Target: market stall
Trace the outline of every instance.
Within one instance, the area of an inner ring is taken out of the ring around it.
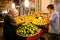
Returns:
[[[39,13],[36,13],[34,14],[23,15],[22,17],[22,15],[17,18],[13,19],[16,21],[16,25],[19,24],[20,24],[18,28],[16,30],[17,39],[20,40],[35,40],[39,38],[48,31],[48,27],[47,23],[48,25],[48,20],[46,19],[48,19],[47,15]]]
[[[46,32],[48,32],[48,27],[49,25],[48,25],[49,17],[50,17],[50,14],[46,14],[46,13],[40,13],[41,10],[40,9],[42,8],[40,7],[41,5],[39,5],[40,2],[37,1],[37,0],[34,1],[34,0],[32,0],[32,3],[29,5],[29,1],[28,0],[24,1],[24,3],[20,1],[20,5],[19,6],[20,6],[20,9],[19,9],[20,15],[18,17],[14,18],[14,20],[13,20],[8,16],[4,19],[4,25],[5,27],[4,27],[4,35],[8,40],[36,40],[41,37],[42,35],[45,34]],[[12,9],[14,9],[15,8],[15,4],[13,2]],[[28,4],[27,6],[26,4]],[[33,4],[33,6],[31,4]],[[24,4],[24,3],[26,3]],[[29,6],[31,6],[29,7]],[[7,31],[7,30],[9,30]],[[38,5],[37,4],[38,4]],[[40,7],[40,8],[39,7]],[[10,16],[11,16],[11,15]],[[8,18],[9,17],[9,18]]]

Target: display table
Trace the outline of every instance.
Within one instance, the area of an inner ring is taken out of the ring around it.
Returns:
[[[41,37],[45,32],[46,34],[46,30],[41,30],[37,35],[29,37],[25,37],[19,36],[17,34],[18,39],[16,40],[36,40]]]
[[[36,40],[42,36],[46,31],[47,30],[43,30],[36,35],[31,37],[27,37],[26,40]]]

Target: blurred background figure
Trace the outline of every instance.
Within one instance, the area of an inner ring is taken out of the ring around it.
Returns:
[[[2,10],[0,8],[0,20],[2,20]]]

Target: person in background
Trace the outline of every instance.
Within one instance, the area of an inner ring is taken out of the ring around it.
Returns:
[[[2,10],[0,8],[0,21],[2,21]]]
[[[59,13],[54,9],[54,5],[53,4],[49,4],[47,7],[48,11],[51,15],[49,19],[48,24],[50,25],[49,28],[48,33],[43,35],[42,37],[45,37],[46,40],[58,40],[59,30]]]
[[[10,10],[8,14],[5,16],[4,21],[3,33],[4,32],[3,34],[5,39],[8,40],[16,40],[16,37],[15,34],[16,36],[15,31],[17,26],[15,20],[14,22],[14,18],[18,17],[18,13],[19,14],[17,10],[15,9],[11,9],[13,10]]]

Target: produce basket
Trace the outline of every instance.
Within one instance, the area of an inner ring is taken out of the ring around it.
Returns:
[[[46,34],[46,30],[41,30],[40,32],[33,36],[25,37],[17,35],[18,39],[16,40],[36,40],[41,37],[45,32]]]
[[[34,25],[31,23],[25,23],[23,24],[19,27],[18,27],[16,31],[17,35],[27,37],[27,36],[31,36],[36,35],[39,31],[43,30],[37,27],[39,26]]]
[[[31,36],[24,36],[20,35],[17,33],[15,33],[19,36],[24,37],[31,37],[36,35],[40,33],[39,32],[43,31],[41,30],[35,34]]]
[[[19,40],[29,40],[30,39],[32,40],[33,38],[35,39],[39,38],[44,33],[41,28],[41,29],[37,25],[34,25],[30,23],[27,23],[20,25],[20,27],[17,28],[16,33],[17,34]],[[27,30],[26,29],[28,29],[28,33],[27,33]],[[34,38],[34,37],[37,37],[37,38]],[[24,32],[25,29],[26,31]],[[35,31],[37,32],[35,33]],[[23,29],[23,32],[22,32]],[[21,33],[23,33],[21,34]],[[29,34],[27,35],[27,34]],[[39,36],[39,35],[41,35]],[[29,28],[29,29],[28,29]],[[35,28],[35,29],[34,28]],[[34,30],[33,30],[34,29]],[[26,33],[25,32],[26,32]],[[24,33],[25,33],[25,34]],[[31,35],[32,34],[32,35]]]

